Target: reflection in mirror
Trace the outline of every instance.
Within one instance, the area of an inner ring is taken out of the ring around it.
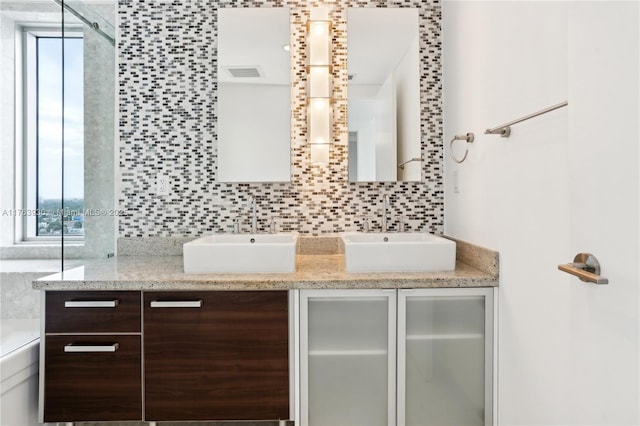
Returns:
[[[289,10],[285,8],[220,8],[218,14],[218,182],[281,182],[290,180],[290,59],[288,50],[290,42]]]
[[[418,9],[402,8],[349,8],[347,14],[348,76],[349,181],[421,181],[420,91],[419,20]]]

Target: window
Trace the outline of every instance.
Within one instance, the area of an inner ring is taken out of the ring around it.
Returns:
[[[24,205],[28,214],[24,215],[22,240],[41,240],[62,235],[81,238],[84,234],[84,158],[83,147],[84,143],[83,80],[83,41],[81,32],[75,32],[70,36],[66,31],[64,40],[60,33],[45,30],[27,29],[24,33],[24,100],[25,141],[24,184]]]

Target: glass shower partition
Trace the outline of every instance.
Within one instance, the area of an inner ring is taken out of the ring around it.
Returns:
[[[115,196],[115,64],[115,24],[116,1],[89,4],[75,0],[53,0],[59,5],[62,13],[63,41],[63,89],[62,156],[61,160],[62,178],[62,209],[64,213],[62,241],[62,267],[65,271],[91,259],[107,258],[114,255],[116,248],[116,222],[117,216]]]

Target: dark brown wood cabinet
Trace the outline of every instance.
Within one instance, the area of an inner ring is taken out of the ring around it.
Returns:
[[[149,421],[205,420],[273,420],[289,418],[288,296],[286,291],[218,291],[214,292],[144,292],[145,404],[145,419]]]
[[[45,320],[46,333],[141,333],[141,293],[136,291],[48,291],[45,297]]]
[[[289,323],[287,291],[186,291],[164,292],[116,291],[46,291],[45,296],[45,327],[41,397],[43,401],[43,422],[125,421],[274,420],[289,419]]]
[[[142,373],[141,292],[69,292],[62,291],[45,293],[45,320],[43,388],[44,422],[107,421],[125,421],[142,420]]]
[[[46,336],[45,395],[45,422],[108,421],[142,420],[141,361],[141,336],[106,335],[94,336],[85,335],[77,336]],[[66,351],[72,347],[74,352]]]

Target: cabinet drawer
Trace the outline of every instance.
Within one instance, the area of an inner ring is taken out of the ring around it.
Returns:
[[[141,335],[107,335],[91,336],[71,335],[46,336],[44,391],[44,422],[108,421],[142,420],[141,346]]]
[[[45,293],[46,303],[46,333],[85,333],[104,332],[108,333],[129,332],[141,332],[141,293],[133,291],[87,291],[83,292],[71,291],[52,291]]]

